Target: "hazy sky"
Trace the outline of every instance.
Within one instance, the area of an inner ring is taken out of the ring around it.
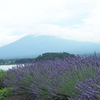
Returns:
[[[100,44],[100,0],[0,0],[0,46],[10,43],[28,34],[32,34],[39,35],[43,34],[46,35],[52,35],[68,39],[75,40],[84,41],[99,42]]]

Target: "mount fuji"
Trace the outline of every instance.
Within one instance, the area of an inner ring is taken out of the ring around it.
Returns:
[[[28,35],[14,42],[4,46],[0,47],[0,59],[6,59],[23,58],[32,58],[37,57],[37,56],[47,52],[67,52],[73,54],[90,54],[94,52],[95,51],[96,53],[100,53],[100,43],[86,42],[77,41],[73,40],[68,40],[60,38],[54,36],[44,35],[37,36],[33,35]]]

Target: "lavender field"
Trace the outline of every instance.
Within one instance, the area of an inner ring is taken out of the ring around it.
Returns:
[[[60,59],[56,60],[50,60],[34,62],[33,64],[27,64],[29,63],[22,65],[16,65],[16,67],[14,67],[6,71],[6,75],[4,81],[3,79],[3,83],[8,89],[9,87],[13,88],[13,94],[19,95],[20,100],[27,100],[25,99],[32,100],[100,100],[100,57],[97,57],[95,54],[94,56],[86,57],[82,57],[78,56],[74,58],[66,58],[63,60]]]

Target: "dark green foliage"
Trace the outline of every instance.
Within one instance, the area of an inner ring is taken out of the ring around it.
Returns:
[[[6,71],[0,69],[0,89],[4,88],[3,80],[5,79]]]
[[[14,64],[15,60],[16,59],[0,59],[0,65],[7,65]]]
[[[0,100],[3,100],[5,96],[6,97],[11,96],[13,88],[6,88],[6,87],[0,90]]]
[[[37,58],[33,59],[37,61],[40,60],[50,60],[63,59],[66,57],[75,57],[75,55],[74,54],[70,54],[65,52],[61,53],[45,53],[41,55],[40,54]]]
[[[63,59],[66,57],[75,57],[75,55],[74,54],[70,54],[65,52],[61,53],[45,53],[41,55],[37,56],[39,57],[33,58],[27,58],[19,59],[15,60],[15,64],[21,64],[28,63],[32,63],[33,61],[34,59],[34,61],[43,60],[41,61],[46,60],[50,60]]]
[[[33,63],[33,61],[36,61],[43,60],[41,61],[46,60],[50,60],[63,59],[66,57],[75,57],[75,55],[74,54],[70,54],[65,52],[61,53],[52,53],[54,52],[51,53],[47,52],[49,53],[44,53],[44,54],[37,56],[39,57],[33,58],[29,58],[15,59],[9,59],[3,60],[5,59],[0,59],[0,65],[4,65],[15,64],[20,64],[29,63]]]
[[[0,60],[0,65],[1,65],[5,64],[5,60],[1,59]]]
[[[24,59],[19,59],[15,60],[15,64],[19,64],[28,63],[32,63],[33,62],[33,58],[22,58]]]
[[[57,95],[53,97],[53,100],[68,100],[70,99],[66,99],[69,98],[71,97],[64,94],[55,94]]]
[[[6,88],[3,82],[5,78],[6,74],[6,71],[2,70],[0,70],[0,100],[3,100],[4,98],[4,96],[9,96],[11,93],[12,88]]]

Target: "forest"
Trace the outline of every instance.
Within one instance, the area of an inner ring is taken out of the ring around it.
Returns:
[[[50,60],[63,59],[66,57],[75,57],[75,55],[73,54],[68,53],[64,52],[62,53],[45,53],[41,55],[40,54],[37,58],[33,59],[37,61],[40,60]]]
[[[5,59],[0,59],[0,65],[4,65],[15,64],[19,64],[28,63],[32,63],[34,61],[38,61],[51,60],[63,59],[67,57],[76,57],[74,56],[76,55],[65,52],[60,53],[56,52],[58,53],[52,52],[48,52],[46,53],[42,53],[44,54],[37,56],[39,57],[33,58],[28,58],[14,59],[9,59],[3,60]]]
[[[38,61],[51,60],[64,59],[66,57],[75,57],[75,55],[74,54],[70,54],[65,52],[61,53],[53,53],[47,52],[49,53],[42,53],[44,54],[37,56],[39,57],[33,58],[27,58],[19,59],[15,60],[15,64],[29,63],[32,63],[34,61]]]

